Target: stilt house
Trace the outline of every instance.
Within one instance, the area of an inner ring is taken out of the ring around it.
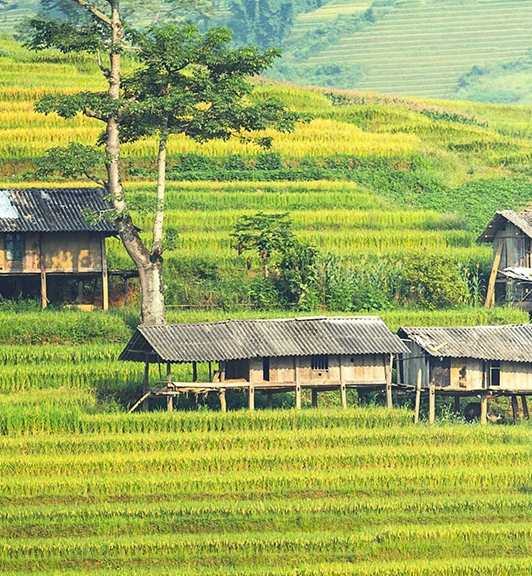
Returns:
[[[505,210],[497,213],[476,241],[482,243],[493,243],[493,263],[486,298],[486,306],[491,306],[496,303],[503,304],[512,304],[532,312],[532,210],[519,211]]]
[[[423,390],[428,390],[432,398],[437,394],[458,397],[465,396],[480,396],[481,402],[485,403],[488,395],[525,396],[532,394],[532,325],[485,326],[449,328],[402,327],[398,334],[411,350],[407,353],[403,353],[398,363],[400,381],[404,384],[419,387]]]
[[[50,276],[75,279],[82,283],[84,279],[101,279],[102,307],[108,308],[108,279],[106,249],[106,237],[116,234],[114,223],[101,218],[95,223],[89,223],[86,216],[88,212],[99,215],[112,208],[103,196],[103,191],[96,188],[33,188],[29,189],[0,189],[0,282],[6,284],[8,279],[15,279],[19,292],[25,292],[24,283],[39,281],[43,308],[48,304],[47,280]]]
[[[317,393],[321,391],[340,390],[342,405],[346,404],[346,388],[386,389],[391,406],[391,373],[392,355],[399,353],[408,353],[408,349],[397,336],[393,335],[379,317],[313,317],[269,320],[233,320],[211,323],[140,326],[120,356],[120,360],[145,362],[145,397],[162,395],[167,397],[168,408],[172,410],[172,398],[183,392],[207,393],[213,391],[219,393],[222,410],[225,410],[225,392],[234,388],[249,392],[249,407],[253,410],[255,390],[266,391],[270,405],[274,392],[295,391],[296,407],[301,407],[301,389],[312,389],[313,404],[317,406]],[[175,382],[172,376],[172,365],[178,363],[192,363],[193,382]],[[149,369],[152,363],[166,366],[166,377],[154,385],[150,384]],[[209,382],[197,382],[197,363],[209,363]]]

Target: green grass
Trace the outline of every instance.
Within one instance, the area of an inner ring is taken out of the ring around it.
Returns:
[[[26,429],[31,435],[15,429],[0,437],[0,574],[66,574],[90,570],[96,574],[124,573],[237,574],[423,575],[524,574],[530,568],[528,543],[531,536],[529,485],[531,466],[529,427],[442,425],[430,427],[412,425],[410,412],[368,408],[363,409],[213,414],[208,413],[71,416],[55,427]]]

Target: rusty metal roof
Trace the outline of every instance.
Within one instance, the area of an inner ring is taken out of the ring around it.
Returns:
[[[493,242],[497,231],[505,227],[507,220],[516,226],[526,235],[532,238],[532,210],[513,211],[511,210],[505,210],[501,211],[498,211],[489,223],[486,228],[476,240],[480,243],[484,242],[489,243]]]
[[[430,355],[438,357],[471,358],[489,360],[524,362],[532,362],[532,325],[527,323],[522,325],[510,325],[488,326],[442,328],[404,327],[400,329],[398,333],[400,337],[409,339],[416,343]]]
[[[0,232],[76,232],[97,231],[112,234],[116,233],[116,228],[113,222],[103,219],[93,224],[87,222],[82,211],[89,209],[99,215],[109,210],[112,206],[104,198],[102,189],[96,188],[28,188],[26,189],[0,189]]]
[[[140,326],[120,356],[119,360],[145,361],[148,353],[150,361],[193,362],[219,361],[261,357],[304,356],[319,354],[368,354],[409,352],[407,348],[396,335],[392,334],[379,317],[313,317],[269,320],[232,320],[208,323]]]

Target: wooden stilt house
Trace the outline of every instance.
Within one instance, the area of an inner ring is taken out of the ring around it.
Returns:
[[[225,410],[225,393],[229,390],[243,390],[249,393],[249,408],[254,409],[254,394],[256,390],[266,392],[271,407],[274,392],[295,391],[296,407],[301,407],[301,389],[312,389],[312,404],[317,407],[318,391],[340,390],[342,405],[346,405],[346,388],[386,389],[388,403],[391,407],[391,368],[393,354],[409,352],[398,337],[391,333],[379,317],[314,317],[270,320],[233,320],[211,323],[140,326],[120,356],[120,360],[145,362],[145,400],[151,396],[166,396],[168,409],[172,409],[173,398],[183,392],[207,393],[214,392],[219,393],[221,408]],[[192,382],[178,382],[172,376],[172,364],[191,363],[193,368]],[[154,384],[150,381],[149,370],[154,363],[164,367],[166,376]],[[197,363],[208,363],[210,376],[208,381],[197,382]]]
[[[528,414],[526,403],[526,396],[532,394],[532,324],[519,325],[462,327],[444,328],[404,327],[397,333],[409,348],[410,352],[402,354],[398,363],[399,377],[402,383],[429,393],[429,418],[434,419],[434,403],[436,394],[456,397],[458,403],[460,397],[479,396],[485,421],[487,406],[488,395],[506,395],[512,397],[512,401],[516,401],[518,395],[522,397],[524,410]]]
[[[505,210],[497,213],[476,241],[482,243],[493,243],[493,259],[492,270],[489,281],[485,305],[489,307],[496,303],[503,304],[511,304],[532,312],[532,210],[519,211]]]
[[[104,309],[108,308],[108,277],[106,251],[106,238],[117,233],[113,223],[105,219],[99,219],[92,224],[88,219],[88,213],[99,216],[112,208],[104,198],[102,189],[92,188],[31,188],[27,189],[0,189],[0,288],[5,288],[9,282],[15,282],[17,293],[25,293],[26,284],[39,283],[43,309],[48,303],[48,281],[50,277],[78,280],[81,293],[84,279],[97,279],[101,289],[101,302]]]

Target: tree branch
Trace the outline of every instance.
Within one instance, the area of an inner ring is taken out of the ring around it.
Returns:
[[[102,12],[85,0],[72,0],[76,3],[85,9],[90,12],[97,18],[104,22],[110,26],[112,25],[112,20],[106,14]]]

